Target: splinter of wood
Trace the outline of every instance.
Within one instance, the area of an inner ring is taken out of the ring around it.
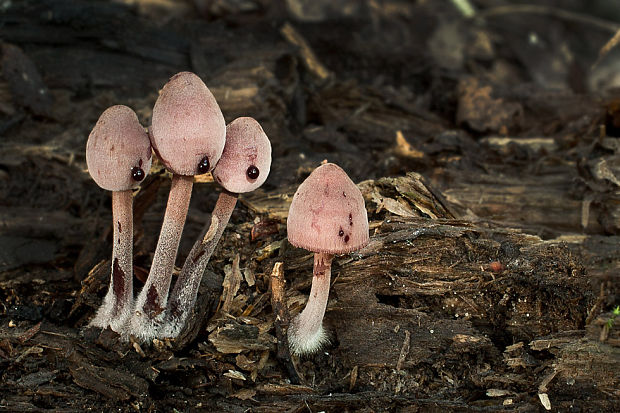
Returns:
[[[283,274],[283,262],[275,262],[270,278],[271,282],[271,303],[275,319],[274,324],[278,341],[277,348],[277,358],[286,368],[289,375],[289,379],[292,384],[300,384],[301,382],[299,375],[292,360],[288,344],[288,332],[290,321],[290,317],[284,291],[286,281]]]

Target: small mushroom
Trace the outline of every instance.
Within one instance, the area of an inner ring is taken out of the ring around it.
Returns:
[[[293,319],[288,331],[289,345],[292,352],[297,355],[313,353],[320,349],[328,340],[322,324],[329,294],[331,271],[331,262],[334,254],[348,253],[362,248],[369,242],[369,231],[367,213],[361,192],[344,171],[338,165],[327,163],[316,168],[299,187],[292,200],[287,221],[288,240],[292,245],[314,252],[314,264],[312,284],[309,299],[303,311]]]
[[[171,279],[180,239],[188,210],[193,184],[193,176],[211,171],[218,161],[224,148],[226,131],[223,115],[213,95],[198,76],[189,72],[181,72],[171,78],[163,88],[154,106],[151,126],[149,135],[155,152],[162,162],[173,174],[170,192],[161,231],[148,278],[136,301],[135,314],[131,321],[130,332],[145,341],[155,337],[158,323],[155,319],[162,313],[166,305]]]
[[[226,128],[226,143],[221,157],[212,173],[216,181],[223,187],[213,211],[210,225],[203,230],[203,234],[194,245],[187,258],[171,294],[167,319],[160,335],[164,337],[176,337],[184,326],[187,316],[195,304],[198,288],[207,264],[228,222],[236,204],[238,194],[252,191],[261,186],[269,174],[271,163],[271,146],[268,138],[257,121],[249,117],[234,119]]]
[[[89,172],[97,184],[104,189],[112,191],[113,235],[112,269],[109,289],[100,308],[90,325],[104,328],[109,327],[118,333],[131,313],[133,302],[133,266],[132,262],[133,250],[133,191],[149,172],[152,160],[151,144],[145,130],[140,124],[134,111],[126,106],[118,105],[109,108],[103,112],[90,134],[86,145],[86,159]]]

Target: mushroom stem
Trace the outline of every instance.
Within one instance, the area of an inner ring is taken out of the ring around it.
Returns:
[[[205,227],[200,238],[196,241],[185,262],[170,296],[169,311],[166,324],[162,336],[174,337],[178,335],[195,303],[200,283],[208,262],[225,229],[235,207],[238,198],[238,194],[223,190],[220,194],[212,213],[210,225]]]
[[[145,314],[147,318],[152,320],[162,312],[166,304],[173,270],[180,240],[187,214],[193,185],[193,177],[174,174],[172,180],[169,196],[161,231],[148,278],[138,298],[136,305],[136,312]],[[139,325],[134,325],[139,329]]]
[[[291,350],[294,354],[298,355],[316,352],[329,340],[323,328],[322,323],[328,300],[330,285],[332,254],[324,253],[315,253],[314,258],[314,266],[312,284],[310,294],[306,306],[302,312],[292,320],[289,330],[289,343]]]
[[[118,332],[130,315],[133,303],[133,263],[132,258],[133,252],[133,195],[132,190],[112,191],[113,231],[113,248],[110,286],[102,305],[99,309],[96,316],[91,322],[91,326],[105,328],[109,326],[113,330]]]

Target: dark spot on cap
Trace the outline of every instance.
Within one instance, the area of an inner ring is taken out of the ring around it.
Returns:
[[[117,221],[117,225],[119,233],[122,233],[122,228],[121,221]]]
[[[350,238],[349,235],[346,235],[344,238],[344,242],[347,243],[348,243]]]
[[[144,170],[139,167],[133,167],[131,170],[133,180],[134,180],[137,182],[139,182],[143,180],[145,176]]]
[[[340,228],[339,231],[338,235],[341,237],[344,235],[344,232],[342,228]]]
[[[353,224],[352,215],[353,214],[349,213],[349,225],[352,226]]]
[[[197,172],[198,170],[199,174],[203,174],[209,172],[210,167],[210,163],[209,162],[208,157],[204,156],[200,161],[197,167]]]
[[[343,193],[343,197],[347,198],[346,197],[346,193],[343,191],[342,195]]]
[[[254,180],[258,178],[260,173],[258,168],[256,166],[252,165],[247,169],[246,174],[250,180],[251,179]]]

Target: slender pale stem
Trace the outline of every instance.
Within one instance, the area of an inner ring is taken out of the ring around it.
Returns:
[[[323,329],[322,322],[325,312],[329,295],[331,272],[331,263],[333,255],[325,253],[315,253],[314,258],[314,266],[312,284],[310,294],[305,308],[298,316],[294,318],[289,329],[289,342],[292,352],[298,355],[312,353],[320,349],[323,344],[328,341],[327,336]]]
[[[195,243],[186,260],[171,294],[169,306],[169,321],[171,325],[168,333],[172,336],[176,336],[182,327],[188,314],[194,305],[201,280],[208,262],[226,227],[238,199],[238,194],[224,190],[220,194],[212,213],[210,225],[204,228],[201,236]]]
[[[131,190],[112,192],[113,230],[113,247],[110,286],[102,305],[99,309],[96,317],[91,321],[91,325],[104,328],[109,326],[115,331],[119,332],[120,328],[131,313],[133,302],[133,213],[133,195]]]
[[[193,183],[193,177],[174,174],[172,180],[171,187],[161,231],[148,278],[137,300],[137,311],[143,311],[148,318],[152,319],[162,312],[165,307],[179,244],[186,218],[190,200]]]

